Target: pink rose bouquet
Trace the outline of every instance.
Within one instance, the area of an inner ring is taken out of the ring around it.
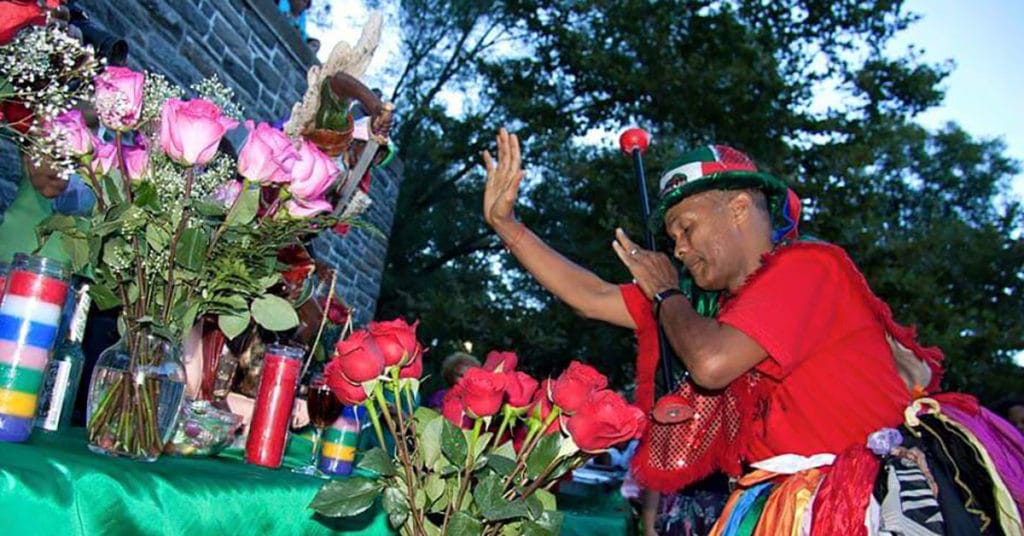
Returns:
[[[269,331],[289,330],[300,323],[295,307],[281,287],[278,252],[292,246],[303,250],[302,241],[346,221],[331,215],[333,207],[328,194],[335,190],[340,171],[335,163],[303,138],[291,139],[264,123],[244,122],[249,134],[236,159],[224,147],[232,131],[244,123],[236,106],[229,102],[230,91],[214,80],[193,87],[197,95],[188,97],[160,76],[110,66],[96,77],[92,103],[106,131],[92,132],[78,110],[66,111],[43,123],[48,136],[71,160],[72,171],[81,175],[96,195],[96,207],[89,216],[56,215],[38,226],[42,240],[56,239],[66,250],[75,271],[90,275],[92,300],[100,309],[120,308],[129,354],[139,354],[137,334],[153,332],[178,343],[201,317],[214,318],[228,340],[257,325]],[[110,400],[131,400],[131,404],[111,404],[93,414],[88,424],[89,441],[100,448],[125,450],[120,454],[150,459],[162,452],[161,433],[153,414],[155,392],[143,382],[117,382],[106,395]],[[338,346],[339,360],[328,369],[329,380],[341,399],[354,404],[365,400],[366,391],[360,384],[376,380],[397,358],[403,367],[393,373],[404,382],[418,381],[423,367],[418,345],[407,335],[382,336],[388,361],[370,332],[359,332]],[[136,366],[148,365],[143,355]]]

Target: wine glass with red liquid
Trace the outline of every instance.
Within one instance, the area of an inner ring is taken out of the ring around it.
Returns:
[[[313,442],[312,456],[309,465],[294,468],[292,472],[324,478],[328,477],[318,468],[321,446],[321,439],[324,429],[330,426],[337,420],[341,413],[343,405],[324,381],[324,376],[320,373],[314,373],[311,378],[307,394],[307,409],[311,424],[315,427]]]

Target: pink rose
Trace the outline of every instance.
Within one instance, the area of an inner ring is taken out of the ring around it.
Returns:
[[[283,183],[291,181],[291,171],[295,161],[298,157],[298,153],[284,133],[263,122],[256,125],[251,121],[247,121],[246,126],[249,131],[249,135],[239,154],[238,167],[239,174],[251,181],[262,183]]]
[[[331,211],[333,207],[330,203],[324,200],[317,200],[308,202],[298,199],[294,199],[287,201],[284,206],[290,215],[299,218],[307,218],[312,217],[318,214]]]
[[[243,187],[242,183],[236,180],[231,180],[216,187],[212,194],[213,201],[225,207],[230,207],[234,204],[241,192]]]
[[[571,415],[584,406],[592,393],[605,388],[607,384],[607,378],[592,367],[583,364],[577,361],[573,361],[568,368],[559,377],[552,386],[552,401],[565,413]]]
[[[373,380],[381,375],[384,369],[384,360],[372,336],[366,330],[357,330],[347,338],[337,343],[334,361],[337,361],[340,374],[350,383],[357,384]]]
[[[141,180],[145,175],[148,170],[149,159],[148,152],[148,148],[140,135],[139,139],[141,143],[137,146],[132,146],[122,145],[122,155],[124,159],[128,175],[131,180]]]
[[[384,357],[386,366],[392,366],[396,365],[403,366],[411,359],[419,348],[419,344],[416,338],[416,328],[419,322],[409,325],[402,317],[389,321],[371,322],[367,328],[374,338]]]
[[[514,408],[523,408],[530,405],[534,394],[538,387],[538,381],[527,374],[519,371],[512,371],[503,373],[505,377],[507,400],[508,405]]]
[[[110,66],[95,78],[95,103],[97,114],[102,123],[112,129],[120,131],[130,130],[135,127],[140,120],[143,101],[144,74],[136,72],[124,67]]]
[[[479,367],[474,367],[467,370],[459,381],[457,385],[461,387],[462,399],[469,415],[475,418],[479,418],[491,416],[498,412],[504,399],[506,379],[503,374],[489,371]]]
[[[492,351],[487,354],[483,368],[493,371],[502,372],[509,372],[514,371],[517,365],[518,359],[517,355],[513,352],[505,351]]]
[[[312,202],[322,200],[323,196],[334,183],[339,171],[333,160],[308,141],[303,140],[298,152],[298,158],[294,163],[291,169],[291,182],[288,189],[293,197],[308,205]]]
[[[105,175],[117,166],[116,145],[113,143],[103,143],[99,138],[93,137],[92,141],[94,146],[93,157],[90,165],[94,173]]]
[[[239,123],[224,116],[219,108],[211,102],[201,99],[182,101],[178,99],[168,99],[163,106],[161,115],[160,142],[162,150],[175,162],[185,165],[205,165],[215,156],[220,142],[227,130],[235,128]]]
[[[585,405],[567,421],[566,428],[579,448],[588,453],[600,452],[631,439],[640,437],[646,426],[646,417],[642,411],[629,403],[619,394],[609,390],[593,392]]]
[[[93,136],[86,125],[82,114],[80,110],[71,110],[56,117],[50,127],[61,137],[70,154],[78,156],[84,155],[90,153],[93,149]]]
[[[349,382],[341,372],[340,361],[336,359],[329,362],[324,369],[325,382],[331,389],[334,393],[336,397],[346,405],[356,405],[360,404],[366,400],[367,396],[365,391],[361,385],[355,385]]]

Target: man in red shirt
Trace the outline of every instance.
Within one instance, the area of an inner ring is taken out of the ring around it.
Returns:
[[[899,522],[937,533],[993,529],[1019,533],[1021,497],[1011,496],[1004,478],[1019,479],[1021,474],[1000,475],[982,443],[936,409],[941,405],[930,398],[914,401],[937,389],[942,352],[918,345],[913,330],[894,323],[889,308],[871,292],[859,271],[841,248],[821,242],[796,240],[800,201],[780,179],[758,171],[749,157],[727,146],[709,146],[686,154],[661,177],[659,201],[651,221],[674,241],[673,255],[685,267],[682,273],[665,254],[640,248],[619,229],[611,246],[635,279],[635,285],[615,286],[558,254],[515,219],[514,206],[523,175],[517,138],[502,130],[498,136],[498,162],[484,152],[488,180],[484,202],[485,218],[515,256],[539,282],[582,315],[637,330],[639,344],[637,404],[650,407],[659,324],[694,385],[684,386],[679,395],[687,401],[734,396],[734,405],[698,405],[689,423],[692,442],[716,416],[701,413],[725,412],[738,426],[713,428],[723,439],[699,459],[680,458],[675,465],[639,471],[655,489],[679,488],[700,475],[684,464],[709,464],[703,474],[715,468],[739,468],[739,460],[724,459],[730,451],[757,470],[743,477],[713,533],[774,533],[851,534],[899,530]],[[659,433],[646,436],[647,453],[680,447],[679,442],[658,444]],[[979,489],[962,483],[964,472],[988,476]],[[947,399],[976,415],[981,409],[963,396]],[[919,480],[929,484],[927,491],[909,489]],[[658,472],[684,476],[661,480]],[[990,461],[969,463],[964,457]]]

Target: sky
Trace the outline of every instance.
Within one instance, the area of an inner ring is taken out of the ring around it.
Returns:
[[[937,127],[954,120],[974,136],[987,138],[1000,137],[1007,143],[1008,154],[1017,160],[1024,160],[1024,108],[1018,102],[1024,83],[1024,74],[1017,41],[1024,26],[1024,3],[1019,0],[980,0],[972,2],[961,0],[909,0],[907,6],[909,11],[919,14],[923,17],[895,39],[894,48],[902,51],[912,45],[923,50],[925,59],[931,62],[953,60],[956,66],[943,85],[947,93],[943,105],[927,111],[918,120],[927,127]],[[1024,173],[1014,180],[1014,192],[1018,198],[1024,198]]]

